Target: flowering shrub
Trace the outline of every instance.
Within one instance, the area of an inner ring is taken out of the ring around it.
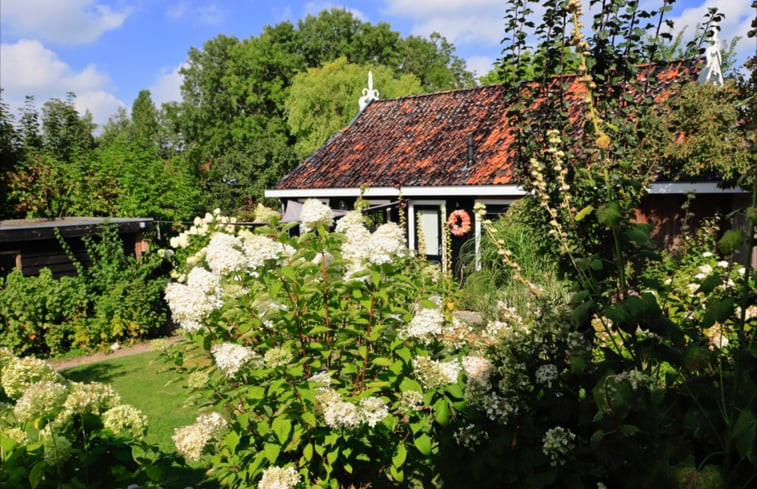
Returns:
[[[464,344],[458,341],[460,325],[451,321],[442,291],[446,286],[407,251],[401,229],[388,222],[369,232],[359,211],[350,212],[336,223],[336,233],[327,230],[334,220],[327,207],[312,199],[304,204],[300,237],[290,237],[287,227],[267,226],[252,230],[232,228],[230,219],[213,212],[201,223],[208,228],[174,241],[178,250],[189,250],[165,292],[169,306],[188,338],[183,350],[169,351],[178,367],[187,371],[187,384],[201,394],[205,406],[196,424],[178,429],[173,437],[178,449],[188,460],[197,460],[203,452],[210,456],[212,477],[230,487],[354,487],[371,484],[405,486],[413,479],[429,481],[435,476],[433,466],[442,437],[452,438],[452,426],[465,404],[464,371],[482,380],[488,367],[470,359],[463,362]],[[208,360],[187,362],[198,355]]]
[[[109,385],[97,383],[83,383],[68,381],[43,361],[30,357],[18,358],[6,348],[0,348],[0,400],[9,401],[0,403],[0,486],[17,488],[76,487],[99,488],[125,487],[131,483],[141,483],[145,488],[152,482],[157,482],[170,461],[159,454],[156,449],[142,442],[147,429],[147,418],[139,410],[128,404],[123,404],[120,397]]]

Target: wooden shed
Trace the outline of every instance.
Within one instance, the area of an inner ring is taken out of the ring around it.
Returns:
[[[4,276],[14,269],[20,269],[25,276],[37,275],[42,268],[49,268],[56,277],[76,274],[75,267],[56,236],[56,227],[76,258],[86,266],[90,262],[82,237],[97,235],[105,225],[114,225],[118,227],[118,233],[121,238],[126,252],[139,257],[147,248],[147,243],[144,239],[144,232],[154,228],[153,218],[64,217],[60,218],[23,219],[0,221],[0,276]]]

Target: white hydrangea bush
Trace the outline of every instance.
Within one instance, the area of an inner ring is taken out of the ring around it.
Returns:
[[[69,380],[56,371],[45,361],[31,357],[17,357],[7,349],[0,349],[0,443],[2,447],[0,485],[7,484],[11,487],[25,487],[29,484],[37,485],[44,480],[55,481],[61,487],[116,487],[123,480],[146,482],[149,478],[143,464],[135,459],[120,458],[114,461],[112,454],[120,450],[130,454],[133,447],[138,447],[142,454],[157,453],[157,449],[144,442],[148,426],[147,417],[138,409],[122,402],[121,398],[110,385],[96,382],[84,383]]]
[[[464,407],[464,348],[460,324],[453,322],[447,303],[455,288],[438,275],[426,273],[427,266],[408,251],[403,229],[391,222],[370,230],[362,213],[354,210],[335,222],[331,209],[315,199],[304,202],[301,223],[294,234],[296,224],[230,228],[231,219],[217,214],[201,222],[195,235],[187,233],[184,257],[172,274],[176,279],[166,288],[166,299],[186,339],[168,354],[186,374],[187,386],[226,423],[224,431],[212,434],[199,423],[177,429],[173,438],[178,450],[187,460],[211,460],[213,478],[244,487],[359,486],[375,480],[403,487],[420,466],[431,464],[431,451],[441,432],[449,431]],[[481,383],[487,366],[466,360],[473,378]],[[186,366],[183,360],[191,355],[204,355],[208,361]],[[231,466],[246,467],[232,472]]]

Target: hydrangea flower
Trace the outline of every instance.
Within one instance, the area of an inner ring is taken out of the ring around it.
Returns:
[[[217,275],[223,276],[241,270],[247,266],[247,258],[241,250],[243,245],[242,240],[235,236],[221,232],[217,232],[212,235],[208,244],[205,249],[205,259],[212,272]]]
[[[7,396],[13,399],[19,398],[29,386],[38,382],[45,381],[57,382],[64,383],[63,377],[58,373],[45,361],[32,357],[24,357],[22,358],[14,358],[8,362],[2,372],[1,384]]]
[[[291,489],[301,482],[301,476],[291,465],[283,468],[274,466],[270,466],[264,470],[260,481],[258,485],[258,489]]]
[[[128,434],[135,439],[140,439],[144,438],[148,425],[147,417],[139,410],[131,405],[123,404],[110,409],[102,415],[103,425],[117,435]]]
[[[320,226],[328,229],[333,223],[333,211],[326,205],[315,199],[307,199],[303,205],[300,217],[301,221],[300,228],[300,232],[304,234],[313,230]]]
[[[14,408],[14,413],[20,422],[25,422],[40,418],[48,417],[55,413],[62,405],[68,394],[68,390],[67,386],[61,383],[50,381],[42,381],[31,385],[24,392],[22,396],[18,399]]]
[[[457,359],[446,361],[440,361],[432,360],[426,357],[419,356],[414,359],[414,371],[415,375],[425,387],[430,388],[438,386],[457,382],[458,377],[462,370],[460,363]]]
[[[400,332],[400,337],[407,337],[416,338],[424,344],[428,344],[438,335],[442,333],[442,327],[444,319],[440,309],[433,308],[421,308],[415,315],[405,329]]]
[[[556,366],[552,364],[546,364],[540,366],[535,373],[535,378],[536,382],[541,384],[545,384],[553,380],[557,379],[559,374]]]
[[[575,443],[576,435],[569,430],[559,426],[547,430],[543,438],[543,453],[549,457],[551,466],[555,467],[566,464],[565,455],[575,448]]]
[[[376,397],[369,397],[367,398],[361,399],[359,406],[359,414],[362,422],[373,428],[380,422],[389,415],[387,404],[383,399]]]
[[[202,414],[197,417],[194,424],[178,428],[174,432],[172,438],[178,452],[188,461],[198,461],[201,457],[203,451],[209,442],[215,440],[219,440],[227,427],[227,421],[218,413],[212,412]]]
[[[242,346],[234,343],[221,343],[211,347],[211,352],[219,369],[223,371],[227,378],[234,378],[237,373],[251,360],[257,356],[251,348]]]

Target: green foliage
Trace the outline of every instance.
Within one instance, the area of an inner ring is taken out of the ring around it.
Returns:
[[[148,253],[138,259],[126,254],[121,240],[114,226],[106,226],[98,237],[85,240],[86,249],[93,266],[85,268],[78,264],[65,243],[61,241],[71,258],[78,266],[78,276],[54,279],[49,269],[42,269],[38,276],[25,277],[16,269],[0,281],[0,323],[3,327],[0,336],[0,345],[7,346],[17,353],[50,356],[62,355],[73,349],[90,350],[105,348],[115,342],[130,342],[156,334],[164,328],[167,318],[162,293],[165,282],[162,257]]]
[[[156,487],[177,461],[160,453],[155,447],[143,441],[147,427],[144,415],[131,406],[122,404],[120,396],[107,384],[70,382],[54,371],[50,366],[32,357],[19,358],[2,349],[0,398],[10,402],[0,404],[0,486],[35,489],[69,487],[103,488],[122,487],[135,483],[143,487]],[[12,387],[17,385],[25,386],[18,394]],[[37,381],[40,377],[51,380]]]
[[[85,326],[89,302],[85,283],[77,278],[65,277],[55,280],[49,269],[42,269],[37,277],[24,277],[20,271],[14,269],[5,279],[0,278],[0,320],[2,324],[1,345],[8,347],[19,354],[44,353],[59,355],[71,349],[71,336],[78,325]]]
[[[380,87],[381,97],[390,98],[421,93],[422,89],[418,80],[412,75],[404,75],[397,79],[391,69],[381,66],[370,66],[349,64],[346,57],[339,57],[335,61],[326,63],[321,68],[312,68],[295,76],[292,82],[291,91],[286,103],[287,113],[287,121],[296,139],[295,148],[298,159],[304,159],[312,153],[344,127],[355,117],[359,110],[358,103],[362,89],[366,87],[368,72],[372,72],[375,87]]]
[[[326,232],[320,219],[298,238],[275,226],[232,234],[221,215],[214,217],[188,236],[190,244],[181,250],[196,250],[195,238],[208,246],[192,253],[175,274],[187,282],[172,284],[166,293],[176,318],[188,332],[191,347],[171,352],[178,367],[184,370],[206,406],[223,415],[229,428],[214,441],[208,440],[213,477],[226,487],[250,487],[275,468],[293,467],[308,487],[326,487],[375,485],[405,487],[413,481],[431,481],[435,477],[437,458],[442,462],[438,444],[449,441],[463,405],[463,388],[457,373],[444,375],[441,359],[453,373],[461,370],[457,355],[462,352],[441,341],[442,328],[452,334],[454,328],[443,319],[443,284],[434,282],[422,263],[408,256],[403,248],[383,242],[392,258],[365,262],[348,251],[383,239],[397,240],[394,223],[380,226],[374,239],[350,238],[350,233],[369,232],[357,220],[345,234]],[[207,289],[211,298],[220,292],[221,307],[207,312],[199,295],[193,302],[201,314],[187,312],[187,299],[198,284],[220,280],[220,288]],[[200,456],[179,438],[177,446],[188,458]],[[203,421],[197,423],[176,434],[202,431]],[[407,327],[415,316],[418,330]],[[198,276],[216,276],[194,283]],[[192,365],[186,359],[206,359]],[[270,255],[269,246],[280,251]],[[240,263],[240,252],[247,258]]]
[[[668,98],[651,116],[649,131],[645,143],[649,148],[650,157],[659,161],[654,165],[660,169],[660,174],[668,179],[716,176],[722,179],[726,184],[748,186],[754,179],[752,148],[745,130],[742,112],[739,107],[740,93],[734,81],[728,81],[724,87],[696,84],[683,87],[678,95]],[[727,133],[730,137],[721,137]]]
[[[547,295],[554,298],[567,297],[567,284],[560,280],[559,262],[556,255],[545,252],[539,232],[530,225],[526,218],[528,213],[528,203],[526,199],[521,199],[508,208],[507,212],[488,227],[492,234],[480,242],[478,270],[476,266],[476,255],[473,241],[466,243],[461,251],[464,282],[463,287],[463,295],[466,308],[483,313],[488,318],[497,317],[498,303],[508,304],[521,310],[531,302],[530,293],[521,283],[513,279],[514,270],[503,262],[496,243],[501,240],[501,246],[510,253],[514,262],[518,264],[520,275],[544,290]]]

